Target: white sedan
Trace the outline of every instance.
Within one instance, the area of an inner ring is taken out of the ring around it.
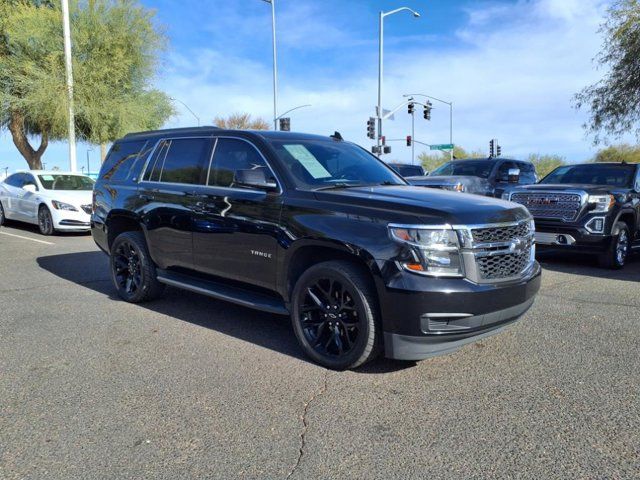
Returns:
[[[95,181],[84,175],[54,171],[33,171],[13,173],[0,183],[0,225],[7,219],[36,224],[43,235],[50,235],[57,231],[88,231],[90,227],[90,219],[92,204],[92,192]]]

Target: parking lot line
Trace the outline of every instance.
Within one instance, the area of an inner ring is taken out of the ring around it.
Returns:
[[[50,245],[55,245],[55,243],[45,241],[31,238],[29,237],[13,234],[5,232],[0,232],[0,234],[1,234],[13,237],[24,239],[43,244]]]

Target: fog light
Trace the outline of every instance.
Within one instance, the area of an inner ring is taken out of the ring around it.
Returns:
[[[593,217],[585,226],[586,230],[592,233],[603,233],[605,224],[604,217]]]

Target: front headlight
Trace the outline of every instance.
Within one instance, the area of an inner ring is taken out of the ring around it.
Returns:
[[[460,192],[464,192],[466,190],[465,185],[459,182],[458,183],[451,185],[445,185],[444,184],[443,189],[448,190]]]
[[[607,212],[612,207],[615,202],[615,197],[612,195],[588,195],[588,202],[591,206],[591,212]]]
[[[74,211],[78,211],[77,208],[70,204],[54,200],[52,200],[52,204],[55,209],[60,210]]]
[[[463,269],[459,241],[456,231],[450,229],[436,228],[432,229],[420,226],[411,226],[389,225],[390,236],[393,240],[411,246],[411,257],[400,262],[403,268],[412,272],[435,276],[453,276],[458,277],[463,275]]]

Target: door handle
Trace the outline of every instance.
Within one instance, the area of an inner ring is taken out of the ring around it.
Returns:
[[[156,198],[152,195],[148,194],[139,194],[138,197],[142,200],[146,202],[150,202],[154,200]]]

